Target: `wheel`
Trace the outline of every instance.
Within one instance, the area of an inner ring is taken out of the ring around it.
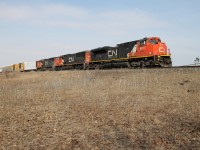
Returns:
[[[145,68],[145,62],[144,61],[140,61],[140,68]]]
[[[96,64],[94,68],[95,70],[99,70],[100,68],[100,64]]]
[[[130,62],[129,61],[126,63],[128,68],[131,69],[132,67]]]
[[[83,66],[83,70],[89,70],[90,68],[89,64],[84,63]]]

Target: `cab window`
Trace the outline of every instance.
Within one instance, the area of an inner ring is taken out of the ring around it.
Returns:
[[[146,40],[141,40],[140,43],[141,47],[142,46],[146,44]]]
[[[157,40],[155,39],[151,39],[150,38],[149,43],[154,44],[158,44]]]

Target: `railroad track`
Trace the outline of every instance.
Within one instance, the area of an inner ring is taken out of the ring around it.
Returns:
[[[158,70],[156,69],[161,70],[166,70],[181,69],[200,69],[200,65],[198,66],[179,66],[165,67],[159,67],[145,68],[111,68],[113,69],[106,68],[100,70]]]
[[[140,71],[145,70],[166,70],[181,69],[193,69],[191,70],[196,69],[200,70],[198,69],[200,69],[200,65],[196,66],[180,66],[164,67],[160,67],[144,68],[127,68],[129,67],[123,68],[104,68],[99,70],[108,70],[112,71],[117,70],[142,70]],[[69,69],[65,70],[57,70],[60,71],[86,71],[84,70],[72,69]],[[93,71],[96,69],[91,69],[93,70],[87,70],[89,71]],[[37,70],[36,72],[38,72]],[[2,73],[1,71],[0,73]]]
[[[200,65],[195,65],[197,66],[174,66],[170,68],[200,68]]]

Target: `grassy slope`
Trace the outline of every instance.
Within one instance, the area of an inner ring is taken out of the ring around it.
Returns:
[[[200,69],[193,70],[189,69],[159,70],[154,69],[152,70],[116,70],[82,71],[48,72],[30,73],[0,74],[0,149],[67,149],[160,149],[198,149],[200,145]]]

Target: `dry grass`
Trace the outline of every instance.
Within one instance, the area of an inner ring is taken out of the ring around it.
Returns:
[[[68,149],[95,150],[124,149],[197,149],[200,147],[200,69],[189,69],[159,70],[154,69],[152,70],[111,70],[89,71],[79,71],[24,73],[14,73],[0,74],[0,149]]]

